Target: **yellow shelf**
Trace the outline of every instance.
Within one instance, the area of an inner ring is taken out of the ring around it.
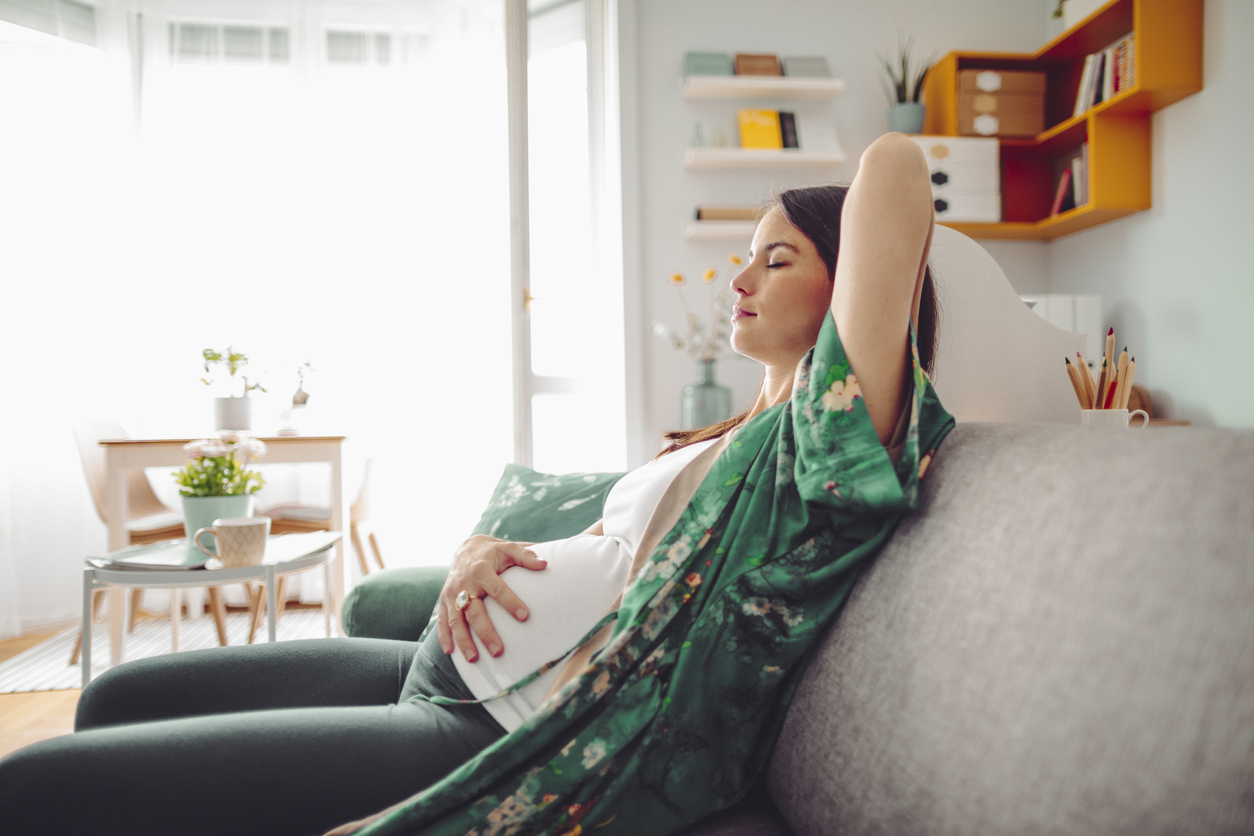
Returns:
[[[925,134],[958,136],[958,72],[967,69],[1035,70],[1046,74],[1046,130],[1032,138],[1003,138],[1000,142],[1004,222],[995,224],[947,223],[970,237],[1047,240],[1068,235],[1151,207],[1151,114],[1202,89],[1202,0],[1112,0],[1033,54],[955,51],[938,61],[925,82],[924,100],[927,106]],[[1134,34],[1134,84],[1076,117],[1072,112],[1086,55],[1099,52],[1128,33]],[[1089,154],[1089,203],[1053,217],[1048,215],[1055,191],[1054,162],[1087,143]]]

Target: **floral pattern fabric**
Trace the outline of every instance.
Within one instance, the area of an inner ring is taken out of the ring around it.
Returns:
[[[913,387],[905,449],[894,466],[876,433],[829,313],[815,347],[799,365],[791,400],[763,412],[739,429],[625,595],[611,639],[586,668],[525,723],[433,786],[341,833],[485,836],[674,833],[744,797],[765,766],[808,654],[848,597],[855,580],[916,500],[918,485],[935,450],[954,425],[919,365],[912,328]]]

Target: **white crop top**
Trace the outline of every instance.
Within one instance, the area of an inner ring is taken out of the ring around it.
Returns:
[[[652,514],[666,490],[682,469],[717,439],[694,443],[627,473],[607,494],[602,521],[604,536],[585,534],[533,545],[530,550],[548,563],[542,571],[513,566],[500,576],[530,609],[529,620],[520,623],[491,598],[482,599],[505,649],[494,659],[473,633],[479,660],[470,664],[458,648],[451,656],[456,668],[476,700],[493,696],[559,655],[574,650],[579,639],[603,617],[623,589],[641,537]],[[541,705],[563,668],[561,663],[517,692],[482,704],[508,732],[517,728]]]

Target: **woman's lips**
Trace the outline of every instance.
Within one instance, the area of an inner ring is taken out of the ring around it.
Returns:
[[[755,317],[757,314],[747,311],[737,305],[733,306],[732,317],[733,321],[746,317]]]

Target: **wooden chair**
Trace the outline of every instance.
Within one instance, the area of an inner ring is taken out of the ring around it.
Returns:
[[[330,530],[330,507],[294,505],[279,505],[259,513],[271,518],[271,534]],[[361,532],[371,516],[371,475],[373,460],[368,458],[365,463],[362,481],[358,496],[350,509],[350,537],[359,561],[359,566],[363,575],[369,574],[370,570],[361,538]],[[380,569],[385,568],[374,532],[366,532],[374,557]]]
[[[385,567],[375,534],[367,528],[371,513],[371,476],[373,459],[366,458],[361,487],[357,497],[350,509],[350,537],[363,576],[371,572],[362,540],[364,530],[375,560],[381,570]],[[295,505],[278,505],[260,513],[271,518],[271,534],[293,533],[330,530],[330,507]],[[264,584],[250,584],[248,588],[252,619],[249,634],[249,644],[253,639],[253,635],[260,623],[265,607]],[[285,607],[284,594],[284,578],[280,578],[276,590],[279,611],[275,613],[276,625]]]
[[[136,469],[127,472],[126,480],[127,502],[127,527],[128,545],[138,545],[185,537],[181,513],[171,510],[158,499],[143,471]],[[103,439],[128,437],[122,427],[109,421],[91,421],[76,426],[74,432],[85,476],[98,516],[107,525],[104,500],[105,484],[105,452],[98,442]],[[221,645],[226,646],[225,610],[217,587],[208,587],[210,607]],[[133,631],[138,612],[142,589],[132,589],[128,631]],[[73,649],[70,664],[77,664],[81,651],[81,629]],[[105,590],[99,590],[93,594],[92,615],[94,620]]]

